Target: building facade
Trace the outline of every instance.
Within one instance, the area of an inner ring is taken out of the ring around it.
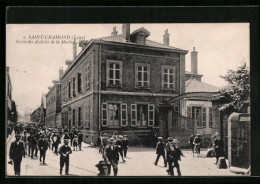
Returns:
[[[185,92],[185,57],[187,51],[172,47],[167,44],[167,38],[164,45],[147,39],[150,34],[145,28],[141,28],[130,33],[130,24],[123,24],[122,29],[122,35],[117,35],[115,28],[110,36],[99,39],[94,39],[85,43],[81,52],[69,65],[61,78],[62,123],[70,129],[77,126],[83,134],[85,142],[94,142],[102,130],[110,134],[117,130],[120,134],[127,134],[132,141],[139,139],[145,144],[150,142],[149,138],[152,131],[158,131],[159,127],[159,105],[162,101],[179,95]],[[166,32],[166,38],[170,35]]]
[[[46,127],[55,128],[61,127],[61,122],[56,120],[59,120],[59,118],[57,118],[58,115],[61,111],[61,86],[59,82],[60,81],[53,81],[53,86],[51,87],[49,87],[49,91],[48,92],[45,96],[46,98],[46,114],[45,123]]]
[[[41,108],[39,107],[33,111],[30,115],[30,121],[32,122],[39,123],[40,118],[40,114]]]
[[[46,99],[45,94],[43,94],[41,100],[40,113],[40,117],[39,122],[43,127],[45,125],[46,113]]]

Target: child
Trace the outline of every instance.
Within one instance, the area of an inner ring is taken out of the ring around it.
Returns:
[[[78,141],[78,137],[79,136],[75,135],[73,140],[73,144],[74,150],[72,151],[75,151],[75,147],[76,147],[76,151],[77,151]]]

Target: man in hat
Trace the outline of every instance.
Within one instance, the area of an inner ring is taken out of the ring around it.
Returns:
[[[116,139],[114,140],[117,141],[118,137],[118,132],[116,131],[114,131],[114,135],[113,133],[112,138]]]
[[[200,155],[200,148],[202,141],[201,136],[200,138],[200,134],[196,134],[196,135],[193,142],[195,148],[196,146],[198,150],[198,152]]]
[[[102,160],[102,161],[99,162],[99,164],[94,165],[98,168],[99,172],[97,176],[109,176],[108,171],[109,169],[107,168],[111,167],[111,165]]]
[[[122,149],[123,144],[122,139],[123,141],[123,137],[124,136],[120,135],[118,136],[118,140],[116,140],[116,148],[117,148],[120,155],[122,159],[122,162],[126,162],[125,161],[123,157],[123,147]]]
[[[33,136],[32,134],[31,139],[31,158],[32,160],[35,154],[36,154],[37,144],[37,140],[34,134]]]
[[[73,149],[74,147],[73,151],[75,151],[75,147],[77,152],[78,142],[78,136],[76,135],[74,135],[73,144]]]
[[[100,132],[100,136],[98,136],[97,141],[97,145],[99,148],[99,153],[101,153],[102,155],[103,151],[102,153],[102,148],[101,141],[102,143],[103,132]]]
[[[14,171],[16,176],[19,176],[20,174],[20,169],[21,165],[22,157],[25,157],[25,151],[23,142],[20,141],[20,137],[22,137],[18,134],[15,135],[16,140],[13,142],[11,144],[9,152],[9,157],[14,165]]]
[[[158,141],[159,140],[156,146],[156,152],[157,156],[156,160],[154,164],[157,165],[157,164],[159,160],[160,156],[162,156],[164,160],[164,167],[167,167],[167,163],[165,157],[165,144],[162,140],[162,137],[158,137]]]
[[[118,168],[118,163],[119,157],[118,150],[116,148],[115,144],[115,140],[114,138],[110,138],[109,141],[109,145],[107,145],[104,151],[104,159],[106,163],[107,161],[107,163],[112,165],[114,174],[114,176],[117,176]],[[111,169],[109,166],[108,174],[110,175],[111,171]]]
[[[43,164],[47,164],[45,162],[46,152],[47,148],[48,150],[48,143],[47,138],[43,135],[41,135],[39,140],[38,143],[38,147],[40,151],[40,161],[41,163],[43,157]]]
[[[64,145],[62,145],[59,149],[58,153],[60,154],[60,175],[62,175],[62,171],[65,163],[65,174],[68,175],[69,169],[69,154],[73,153],[72,152],[72,151],[69,145],[68,146],[69,142],[68,140],[64,140]]]
[[[190,142],[192,153],[194,150],[194,142],[193,144],[195,136],[196,135],[191,135],[190,137],[189,144]]]
[[[225,156],[224,155],[224,143],[219,134],[217,133],[219,132],[215,132],[215,136],[216,138],[214,142],[213,146],[215,150],[216,156],[216,163],[214,164],[217,164],[219,159],[219,157]]]
[[[122,142],[122,146],[125,159],[126,157],[129,143],[128,137],[127,139],[127,135],[124,135]]]

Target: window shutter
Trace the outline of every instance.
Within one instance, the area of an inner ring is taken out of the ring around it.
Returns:
[[[209,107],[209,127],[212,128],[213,126],[213,112],[212,107]]]
[[[192,118],[192,109],[191,108],[193,107],[187,107],[187,116],[190,118]]]
[[[127,104],[126,103],[122,103],[121,106],[121,126],[127,126],[128,122],[127,109]]]
[[[173,67],[173,90],[176,90],[176,67]]]
[[[202,109],[202,117],[203,115],[202,120],[202,126],[205,127],[206,127],[206,109],[204,106]]]
[[[102,126],[107,126],[107,110],[108,104],[106,103],[102,103]]]
[[[148,126],[154,126],[154,106],[155,105],[152,104],[148,105]]]
[[[137,118],[137,105],[135,104],[131,104],[131,126],[136,126]]]

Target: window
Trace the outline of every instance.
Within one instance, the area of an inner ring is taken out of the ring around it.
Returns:
[[[148,105],[148,119],[149,121],[148,126],[154,126],[154,106],[155,105],[152,104]]]
[[[72,118],[72,123],[74,127],[76,123],[76,111],[77,110],[73,109]]]
[[[202,110],[202,126],[205,127],[206,127],[206,108],[203,107]]]
[[[85,126],[86,128],[90,128],[90,103],[88,100],[86,104],[86,108],[85,111],[86,109],[85,116]]]
[[[146,88],[150,87],[150,65],[148,64],[140,63],[136,63],[135,65],[135,69],[136,75],[135,73],[136,79],[136,87],[142,87]]]
[[[102,126],[107,126],[107,108],[108,104],[107,103],[103,103],[102,106]]]
[[[79,128],[82,124],[82,108],[80,105],[78,108],[78,126]]]
[[[121,126],[127,126],[128,122],[127,106],[127,104],[123,103],[122,105],[121,103]]]
[[[197,122],[197,126],[200,127],[202,127],[202,124],[201,113],[202,115],[201,111],[201,107],[192,107],[191,110],[192,110],[191,114],[191,118],[195,120]]]
[[[76,95],[76,90],[75,92],[76,85],[75,87],[76,83],[76,80],[74,76],[73,81],[73,97],[77,96]]]
[[[120,110],[120,105],[118,104],[114,104],[110,103],[112,104],[108,104],[107,114],[108,122],[108,126],[119,126],[119,119],[120,121],[119,117],[120,118],[119,114]]]
[[[137,105],[135,104],[131,104],[131,126],[136,126],[137,118]]]
[[[68,85],[68,97],[70,100],[71,96],[71,82],[69,82]]]
[[[121,61],[107,60],[107,86],[121,86],[122,84],[122,63]]]
[[[179,106],[175,105],[174,108],[174,112],[178,114],[179,114]]]
[[[86,67],[86,69],[85,73],[86,71],[85,76],[85,82],[86,80],[85,85],[87,91],[90,87],[90,66],[89,63]]]
[[[82,74],[80,73],[78,73],[78,86],[77,84],[78,89],[78,93],[81,93],[82,91]]]
[[[213,126],[213,112],[212,107],[209,107],[209,127],[212,128]]]
[[[175,67],[173,66],[163,65],[162,68],[161,72],[162,74],[162,89],[167,90],[167,89],[170,90],[174,90],[175,88]]]

